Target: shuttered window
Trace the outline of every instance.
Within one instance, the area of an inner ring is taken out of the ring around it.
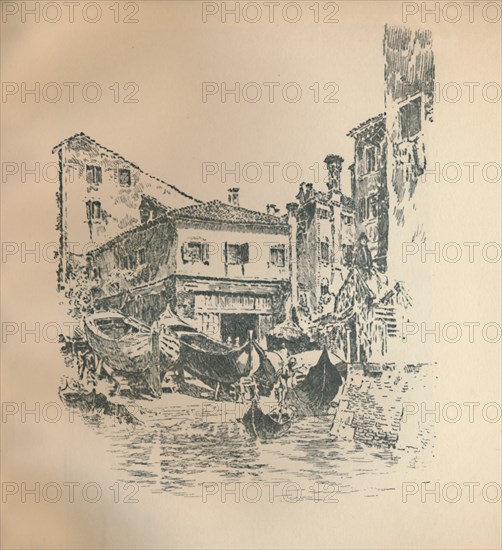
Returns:
[[[283,267],[285,266],[285,248],[283,244],[278,246],[272,246],[270,249],[270,263],[272,266]]]
[[[102,218],[101,203],[100,201],[92,201],[90,200],[86,202],[86,206],[87,218],[89,221],[94,220],[98,220]]]
[[[400,108],[399,112],[399,116],[401,131],[401,135],[403,139],[407,139],[416,135],[421,129],[421,98],[416,98]]]
[[[200,262],[205,264],[209,264],[209,243],[198,242],[192,241],[194,242],[189,242],[183,243],[181,251],[183,263],[195,263]]]
[[[86,179],[87,183],[95,184],[99,184],[102,183],[102,170],[100,166],[92,165],[87,165],[86,168]]]
[[[249,243],[237,244],[226,242],[224,248],[224,257],[226,265],[232,265],[243,264],[249,263]]]

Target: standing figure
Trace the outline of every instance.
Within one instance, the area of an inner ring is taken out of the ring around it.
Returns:
[[[368,239],[365,233],[361,233],[358,239],[358,243],[354,249],[353,260],[354,266],[360,270],[362,274],[368,277],[371,275],[372,267],[372,257],[371,252],[368,246]]]

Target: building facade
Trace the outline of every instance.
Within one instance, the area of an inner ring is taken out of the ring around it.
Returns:
[[[225,204],[217,200],[158,213],[158,202],[148,215],[148,199],[142,202],[142,217],[147,221],[132,230],[128,231],[89,253],[90,268],[104,293],[99,300],[105,307],[123,302],[129,313],[148,322],[158,319],[168,305],[184,320],[214,338],[235,343],[244,341],[250,329],[261,342],[274,325],[284,320],[291,293],[290,286],[289,248],[290,234],[288,223],[284,217],[248,210],[236,205],[236,189],[231,192],[232,204]]]
[[[72,262],[80,263],[87,252],[111,239],[139,222],[139,208],[142,198],[146,193],[168,207],[177,208],[196,203],[196,199],[165,182],[148,174],[136,165],[113,151],[101,145],[87,135],[80,133],[64,140],[54,147],[53,153],[57,154],[59,166],[58,214],[58,229],[60,233],[60,264],[58,273],[59,285],[63,288],[68,282],[68,276],[72,269]]]
[[[291,277],[295,307],[300,315],[311,320],[333,311],[335,295],[341,286],[348,266],[349,258],[347,251],[353,241],[353,200],[341,193],[341,175],[343,159],[337,155],[328,155],[325,160],[328,171],[328,176],[326,181],[327,191],[315,190],[312,183],[302,183],[296,196],[297,202],[287,205],[292,238],[291,249]]]
[[[435,69],[432,45],[432,33],[428,30],[412,30],[405,27],[386,26],[384,38],[386,131],[389,144],[388,149],[390,153],[387,158],[387,171],[389,180],[390,224],[390,232],[389,245],[393,261],[392,270],[393,276],[400,280],[411,279],[404,263],[400,261],[403,243],[424,243],[427,228],[426,219],[431,206],[428,202],[427,186],[419,182],[427,167],[427,163],[434,165],[429,158],[435,147],[426,147],[433,120]]]
[[[354,207],[355,236],[357,240],[362,234],[366,235],[374,266],[381,272],[387,271],[389,201],[387,183],[387,152],[386,119],[383,113],[362,123],[350,131],[347,136],[354,138],[354,162],[351,168],[351,185]]]

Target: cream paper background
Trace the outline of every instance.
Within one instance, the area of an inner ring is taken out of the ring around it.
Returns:
[[[56,162],[50,151],[60,140],[82,131],[158,176],[203,199],[223,198],[226,188],[234,185],[215,178],[201,182],[201,162],[299,162],[306,171],[329,152],[342,154],[347,168],[353,155],[351,140],[344,134],[360,122],[383,111],[383,24],[402,24],[402,2],[339,2],[338,24],[313,23],[312,2],[301,2],[303,17],[292,25],[278,17],[275,23],[224,23],[216,16],[202,24],[200,2],[139,1],[138,24],[114,23],[110,3],[102,1],[103,18],[94,24],[84,22],[78,4],[74,22],[21,22],[19,14],[1,24],[1,78],[4,83],[99,82],[104,97],[95,104],[84,101],[78,93],[74,102],[19,101],[19,94],[1,102],[1,161],[32,165]],[[501,548],[501,503],[487,503],[478,489],[471,504],[465,491],[458,503],[421,501],[417,495],[402,503],[402,481],[499,483],[501,474],[501,424],[485,422],[479,413],[471,424],[465,413],[458,423],[438,422],[435,460],[425,471],[405,469],[395,481],[395,489],[372,499],[345,494],[338,503],[268,503],[265,498],[255,504],[181,498],[140,489],[137,504],[115,503],[109,487],[120,478],[100,438],[77,418],[52,423],[18,415],[2,419],[2,482],[27,483],[99,482],[104,494],[98,503],[87,503],[77,496],[74,503],[24,502],[16,495],[2,503],[2,548]],[[490,24],[480,17],[481,1],[470,24],[466,10],[458,23],[434,22],[432,15],[421,25],[420,14],[409,17],[408,24],[432,29],[438,83],[479,82],[474,102],[468,102],[467,87],[457,104],[441,100],[435,104],[434,124],[430,125],[428,163],[501,162],[501,104],[484,101],[479,90],[488,82],[501,82],[501,22]],[[458,263],[415,262],[412,274],[420,295],[414,297],[424,322],[501,322],[501,264],[485,262],[478,251],[472,264],[464,256]],[[459,183],[426,183],[431,206],[424,214],[429,242],[501,242],[500,182],[488,183],[478,176],[471,184],[465,171]],[[497,402],[501,400],[501,343],[486,343],[479,335],[473,344],[464,335],[458,343],[422,344],[418,338],[410,340],[410,361],[422,357],[438,362],[437,402]],[[56,391],[64,363],[57,344],[16,335],[2,343],[2,401],[30,407],[59,401]],[[2,263],[2,321],[28,325],[68,322],[56,291],[56,263],[17,254]],[[2,241],[30,247],[57,242],[55,183],[17,175],[2,180]],[[339,104],[315,104],[310,96],[297,104],[201,101],[201,82],[299,82],[306,95],[313,82],[336,81],[340,85]],[[255,184],[241,183],[241,205],[263,209],[267,201],[282,205],[293,199],[297,186],[279,181],[267,185],[265,178]],[[109,85],[135,81],[139,87],[137,104],[115,103]]]

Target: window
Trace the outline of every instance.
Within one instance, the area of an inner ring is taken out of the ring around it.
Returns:
[[[249,263],[249,243],[235,244],[225,243],[225,263],[229,265],[244,264]]]
[[[328,279],[324,277],[321,282],[320,290],[321,292],[321,296],[326,296],[329,292],[329,283]]]
[[[182,248],[182,259],[184,263],[192,263],[201,262],[205,264],[209,264],[209,243],[198,242],[194,241],[194,242],[183,243]]]
[[[135,254],[130,254],[128,255],[124,255],[120,257],[120,266],[122,269],[135,270],[138,264],[137,262],[137,258]]]
[[[141,266],[142,265],[146,263],[146,250],[144,249],[140,249],[138,252],[138,262]]]
[[[86,168],[86,179],[87,183],[98,184],[102,183],[102,170],[100,166],[92,165],[87,165]]]
[[[329,214],[328,210],[324,209],[319,209],[319,213],[320,219],[327,219],[329,218]]]
[[[352,217],[348,215],[342,214],[342,219],[343,223],[348,225],[352,224]]]
[[[371,225],[367,228],[368,230],[368,237],[370,242],[374,242],[378,241],[378,229],[376,225]]]
[[[325,262],[329,262],[330,256],[329,242],[321,242],[321,260]]]
[[[373,195],[367,198],[367,217],[371,217],[376,218],[378,215],[378,200],[376,195]]]
[[[376,149],[374,146],[370,146],[365,149],[365,173],[369,173],[373,172],[377,169],[376,160]]]
[[[361,221],[365,220],[367,216],[366,211],[367,202],[365,198],[361,198],[358,202],[358,208],[357,212],[359,221]]]
[[[119,169],[118,172],[119,180],[119,184],[122,186],[127,187],[131,185],[131,173],[129,169]]]
[[[87,218],[89,221],[92,220],[98,220],[102,218],[101,204],[100,201],[90,201],[90,200],[86,202]]]
[[[236,264],[240,263],[240,245],[234,244],[228,244],[227,247],[226,263],[229,264]]]
[[[349,244],[342,244],[342,249],[343,261],[344,265],[348,266],[352,265],[353,251],[353,246]]]
[[[399,116],[401,131],[401,135],[404,140],[412,137],[418,133],[421,129],[421,98],[419,97],[401,107],[399,111]]]
[[[280,267],[285,267],[285,248],[282,244],[278,246],[272,246],[270,249],[270,265]]]
[[[188,243],[187,248],[187,253],[188,257],[191,262],[200,262],[202,259],[202,243],[195,243],[191,242],[193,243]]]

